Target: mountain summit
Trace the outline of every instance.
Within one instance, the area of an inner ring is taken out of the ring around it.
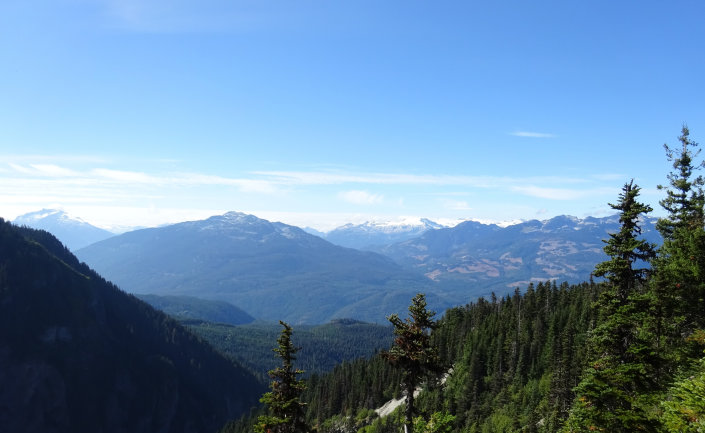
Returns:
[[[109,238],[115,234],[92,225],[76,217],[72,216],[61,210],[51,209],[42,209],[42,210],[29,213],[17,217],[13,222],[16,225],[49,231],[71,250],[74,251],[91,244]]]
[[[408,219],[397,222],[383,221],[368,221],[362,224],[347,224],[337,228],[325,234],[324,238],[334,244],[351,248],[367,250],[377,250],[383,246],[408,240],[419,236],[429,230],[444,228],[444,226],[435,222],[425,218],[419,219]]]

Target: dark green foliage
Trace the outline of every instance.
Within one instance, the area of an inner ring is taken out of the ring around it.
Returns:
[[[667,175],[669,186],[658,185],[659,189],[665,190],[667,196],[658,203],[667,211],[669,217],[658,219],[657,228],[665,240],[671,240],[675,237],[675,233],[679,228],[691,229],[695,227],[702,227],[704,218],[703,209],[705,202],[705,195],[703,191],[705,180],[702,176],[695,176],[694,172],[703,167],[703,163],[696,163],[695,159],[699,156],[698,144],[689,138],[689,128],[683,125],[680,138],[681,148],[677,150],[671,149],[668,145],[664,144],[668,161],[672,162],[673,171]]]
[[[619,203],[609,205],[613,209],[619,211],[620,228],[618,232],[610,234],[604,250],[610,259],[596,265],[594,274],[598,277],[606,277],[611,287],[615,289],[613,295],[618,302],[623,303],[636,291],[638,285],[642,285],[646,278],[650,261],[655,257],[655,245],[639,237],[642,231],[639,222],[640,218],[653,210],[650,206],[641,203],[636,200],[639,194],[640,188],[631,181],[623,187]],[[645,267],[634,267],[640,265]]]
[[[272,380],[270,384],[271,391],[264,394],[260,401],[267,406],[268,414],[260,416],[254,430],[260,433],[304,433],[308,431],[304,416],[304,410],[305,404],[301,402],[300,395],[306,388],[305,382],[297,377],[304,372],[294,368],[293,363],[296,353],[299,349],[292,344],[291,339],[292,329],[287,323],[279,321],[284,328],[277,342],[278,346],[274,350],[282,365],[270,371],[269,375]]]
[[[397,314],[392,314],[388,318],[394,328],[395,340],[390,350],[381,355],[394,366],[402,371],[402,385],[405,398],[405,423],[410,432],[413,426],[414,406],[414,392],[423,379],[431,374],[440,375],[443,371],[443,366],[438,355],[437,349],[430,344],[430,331],[437,325],[433,319],[435,312],[428,310],[424,294],[419,293],[412,299],[412,303],[409,307],[409,317],[402,321]]]
[[[308,417],[313,425],[318,425],[337,414],[353,414],[362,409],[372,409],[380,407],[389,400],[400,396],[401,371],[392,367],[381,356],[377,355],[369,359],[360,359],[350,362],[345,362],[337,366],[329,373],[321,376],[315,375],[309,379],[309,388],[303,393],[303,398],[308,404]]]
[[[657,227],[663,235],[664,241],[659,251],[659,256],[655,262],[655,276],[652,282],[652,287],[657,309],[657,333],[659,337],[659,350],[668,352],[667,356],[674,359],[674,366],[681,365],[686,359],[697,355],[700,349],[695,345],[687,343],[687,337],[700,328],[705,330],[705,248],[704,210],[705,198],[703,187],[705,181],[702,176],[695,176],[695,171],[703,167],[703,163],[694,162],[699,153],[696,143],[689,139],[689,129],[684,126],[680,137],[681,147],[677,152],[665,145],[668,158],[673,164],[673,172],[668,174],[669,186],[658,186],[665,190],[667,195],[660,203],[667,213],[666,217],[659,220]],[[675,373],[674,369],[664,370],[664,379],[668,379]]]
[[[586,333],[594,320],[594,313],[590,308],[599,288],[590,284],[571,287],[540,283],[537,287],[529,287],[523,296],[517,291],[513,296],[489,301],[482,299],[464,309],[455,309],[446,313],[439,330],[459,328],[458,334],[441,337],[437,341],[441,347],[455,347],[456,354],[448,353],[455,361],[453,371],[440,398],[434,398],[432,393],[425,397],[433,403],[427,410],[439,410],[445,407],[457,416],[456,427],[476,431],[497,431],[505,422],[510,431],[553,431],[565,416],[573,398],[572,391],[584,362]]]
[[[501,431],[498,426],[505,425],[511,431],[556,432],[566,416],[574,397],[572,389],[576,386],[585,361],[585,342],[587,332],[596,319],[592,306],[600,289],[598,285],[586,284],[571,287],[540,283],[535,287],[530,285],[525,294],[518,293],[504,298],[481,299],[469,305],[448,310],[433,331],[431,341],[445,364],[453,366],[453,370],[443,387],[429,382],[415,402],[420,414],[427,423],[437,411],[455,416],[452,431]],[[309,403],[309,419],[318,426],[320,432],[335,431],[326,428],[326,420],[336,416],[355,416],[361,408],[377,408],[390,399],[401,395],[402,372],[392,368],[379,357],[343,364],[328,375],[312,378],[303,399]],[[371,422],[367,432],[400,431],[404,417],[390,417]]]
[[[676,433],[700,433],[705,431],[705,358],[701,358],[693,369],[688,372],[688,376],[676,382],[668,391],[668,398],[662,404],[664,412],[664,419],[665,431]]]
[[[305,375],[320,374],[330,371],[337,365],[343,362],[371,356],[384,347],[388,347],[392,340],[392,327],[372,324],[346,319],[341,319],[324,325],[312,326],[299,326],[292,338],[296,345],[302,349],[297,353],[297,365],[305,371]],[[271,356],[271,341],[275,341],[280,332],[279,324],[260,322],[238,326],[232,326],[196,321],[183,321],[186,326],[220,351],[236,360],[249,369],[264,382],[268,371],[275,368],[279,362]]]
[[[649,262],[654,256],[654,246],[639,237],[641,231],[639,225],[640,216],[651,211],[650,207],[637,201],[640,189],[631,182],[623,187],[619,203],[609,205],[619,211],[621,227],[618,232],[611,234],[604,248],[610,259],[597,265],[595,275],[607,279],[607,289],[603,292],[597,305],[600,311],[599,323],[590,336],[589,345],[589,365],[576,389],[577,397],[565,430],[569,432],[593,430],[611,432],[655,431],[657,422],[649,416],[642,397],[655,387],[655,373],[658,363],[652,349],[654,336],[647,331],[650,315],[650,303],[644,285]]]
[[[18,228],[0,220],[0,422],[3,432],[72,432],[81,431],[182,432],[213,431],[227,420],[247,412],[255,403],[261,388],[255,378],[219,354],[172,319],[141,301],[120,291],[71,255],[54,237],[45,232]]]

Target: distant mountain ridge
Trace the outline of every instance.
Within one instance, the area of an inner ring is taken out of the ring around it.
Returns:
[[[271,222],[238,212],[230,212],[204,220],[186,222],[163,227],[133,231],[96,243],[78,251],[78,257],[115,282],[124,290],[138,294],[181,295],[228,301],[257,318],[268,320],[286,320],[295,323],[324,323],[337,318],[351,318],[380,323],[391,312],[404,310],[415,293],[427,290],[430,281],[419,275],[404,269],[389,258],[375,253],[359,251],[334,245],[297,227]],[[449,304],[431,293],[428,301],[443,308]]]
[[[114,236],[114,233],[92,225],[84,221],[77,217],[71,216],[62,210],[52,209],[43,209],[38,211],[25,214],[18,217],[12,222],[16,225],[25,226],[50,232],[71,250],[74,251],[91,244],[108,238]]]
[[[344,225],[324,234],[324,238],[334,244],[346,247],[367,250],[373,250],[391,244],[408,240],[419,236],[429,230],[444,228],[444,226],[425,218],[415,220],[409,220],[398,222],[392,222],[370,221],[360,224],[348,224]]]
[[[576,283],[588,280],[596,264],[606,259],[603,240],[619,229],[618,216],[599,218],[588,217],[583,219],[562,215],[544,221],[532,220],[504,227],[468,221],[453,227],[426,232],[419,237],[403,242],[387,246],[380,251],[404,266],[419,271],[430,279],[451,287],[473,287],[476,292],[483,294],[493,289],[499,293],[515,287],[522,288],[532,282],[553,280]],[[655,218],[647,217],[642,222],[643,236],[651,242],[660,243],[661,239],[655,228]]]
[[[430,229],[411,239],[376,248],[379,254],[334,245],[297,227],[266,221],[251,215],[231,212],[203,220],[131,232],[99,242],[77,252],[79,257],[116,282],[125,290],[139,294],[183,295],[231,302],[259,319],[270,320],[284,319],[295,324],[317,324],[340,318],[353,318],[382,324],[391,312],[404,312],[409,300],[417,291],[426,293],[431,307],[439,312],[450,306],[461,305],[492,292],[500,294],[541,281],[578,283],[589,279],[595,265],[605,259],[603,240],[620,227],[617,216],[603,218],[560,216],[543,221],[533,220],[507,226],[466,221],[454,227]],[[659,244],[660,237],[654,226],[655,217],[643,220],[644,237]],[[362,227],[375,230],[372,224]]]

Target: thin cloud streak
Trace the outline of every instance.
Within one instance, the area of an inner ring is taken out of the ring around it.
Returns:
[[[591,196],[607,195],[612,194],[617,190],[613,188],[606,188],[602,187],[589,189],[576,189],[540,187],[535,185],[528,185],[524,186],[512,186],[512,191],[525,195],[538,198],[553,200],[575,200]]]
[[[149,174],[144,172],[96,168],[80,171],[53,164],[32,164],[24,165],[9,163],[10,172],[2,172],[6,188],[18,178],[22,181],[12,187],[24,190],[49,187],[53,190],[69,188],[126,188],[131,186],[152,187],[186,187],[213,186],[234,187],[245,193],[275,194],[295,187],[355,184],[439,186],[510,190],[524,195],[555,200],[566,200],[578,198],[585,195],[604,194],[606,189],[574,189],[546,187],[541,185],[590,185],[604,177],[612,179],[613,175],[594,175],[587,178],[553,177],[531,177],[525,178],[478,176],[424,175],[397,173],[379,173],[280,171],[252,171],[249,176],[235,178],[189,172],[162,174]],[[356,201],[369,201],[369,197],[365,200],[358,194]]]
[[[445,209],[451,210],[462,211],[469,211],[473,209],[466,201],[442,199],[441,201],[442,205]]]
[[[531,138],[555,138],[558,136],[557,135],[550,133],[533,132],[527,131],[516,131],[511,133],[510,134],[510,135],[518,137]]]
[[[4,170],[0,173],[13,174],[16,175],[4,181],[10,181],[20,175],[23,184],[50,180],[52,188],[61,185],[87,185],[91,186],[100,185],[115,185],[128,186],[143,185],[156,187],[177,186],[235,186],[244,192],[269,193],[276,193],[281,182],[244,178],[231,178],[195,173],[173,173],[166,175],[156,175],[135,171],[117,170],[102,168],[96,168],[85,171],[78,171],[55,165],[43,164],[34,164],[24,165],[9,163],[10,171]]]
[[[347,191],[339,193],[339,197],[343,200],[349,203],[357,205],[370,205],[382,203],[384,200],[384,196],[377,194],[372,194],[366,191],[355,190],[351,191]]]
[[[582,184],[589,181],[583,178],[553,177],[533,177],[523,178],[480,176],[423,175],[407,174],[371,173],[317,172],[283,171],[256,171],[251,174],[262,176],[276,183],[302,185],[330,185],[351,183],[368,184],[407,185],[464,186],[483,188],[490,188],[516,184],[536,183],[569,184]]]

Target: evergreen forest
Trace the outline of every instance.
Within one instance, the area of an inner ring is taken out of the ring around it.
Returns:
[[[483,297],[447,311],[438,320],[415,298],[404,321],[394,314],[389,317],[397,336],[390,350],[366,359],[343,362],[328,373],[302,380],[295,368],[297,347],[280,345],[276,350],[291,373],[287,380],[280,375],[280,367],[270,372],[270,391],[260,401],[265,405],[258,411],[225,426],[223,432],[265,431],[278,432],[453,432],[704,432],[705,428],[705,201],[698,145],[690,139],[688,127],[683,127],[677,148],[665,145],[666,155],[673,168],[659,188],[665,195],[660,204],[666,215],[656,225],[664,240],[660,246],[648,242],[641,237],[640,220],[654,210],[640,200],[641,187],[632,180],[627,181],[611,207],[619,215],[620,229],[603,241],[607,260],[597,265],[589,282],[573,285],[547,281],[516,289],[512,295]],[[379,410],[386,402],[400,398],[406,400],[389,414]],[[280,401],[275,397],[281,388],[301,390]],[[281,411],[284,404],[291,413],[305,413],[305,421]]]

